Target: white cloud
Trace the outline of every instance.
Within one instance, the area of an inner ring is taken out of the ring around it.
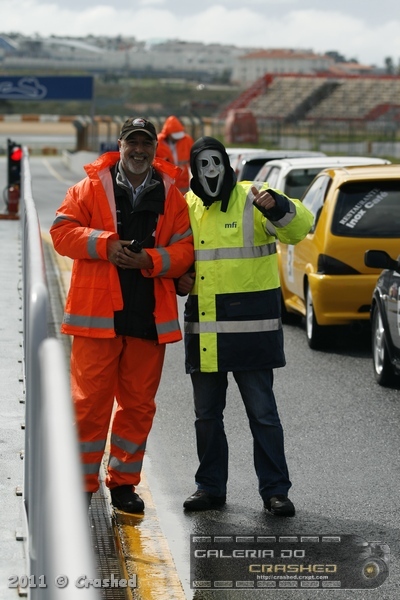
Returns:
[[[140,0],[139,2],[139,6],[145,6],[143,7],[150,6],[162,6],[166,5],[166,0]]]
[[[400,58],[400,15],[388,14],[387,20],[368,23],[362,16],[352,16],[344,11],[300,8],[290,10],[291,3],[283,13],[274,12],[271,3],[268,10],[255,0],[247,4],[245,8],[233,8],[216,4],[203,9],[197,5],[191,5],[192,14],[183,14],[176,10],[172,12],[170,3],[160,0],[141,0],[140,7],[131,8],[131,3],[83,3],[78,10],[65,3],[57,4],[57,0],[43,2],[39,0],[20,0],[17,4],[0,0],[0,28],[3,33],[18,32],[28,35],[32,34],[83,37],[89,34],[110,36],[117,35],[133,36],[140,40],[163,38],[199,41],[206,43],[218,43],[249,47],[285,47],[311,49],[316,52],[336,50],[348,58],[356,58],[359,62],[383,66],[385,57],[391,56],[397,64]]]

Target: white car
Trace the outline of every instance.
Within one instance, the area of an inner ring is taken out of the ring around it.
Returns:
[[[253,153],[246,153],[240,156],[235,168],[234,168],[238,181],[252,181],[256,179],[257,174],[262,166],[273,160],[282,159],[292,157],[307,157],[326,156],[323,152],[296,150],[281,150],[265,150],[261,152]]]
[[[315,177],[319,172],[326,168],[338,166],[352,166],[374,164],[390,164],[390,161],[380,158],[360,156],[314,156],[316,157],[301,158],[297,157],[274,160],[265,163],[254,178],[256,181],[267,182],[271,188],[279,190],[291,198],[301,199],[304,193]]]
[[[236,171],[237,168],[242,157],[249,156],[249,155],[254,156],[267,152],[267,149],[252,148],[230,147],[226,147],[226,151],[229,157],[232,168]]]

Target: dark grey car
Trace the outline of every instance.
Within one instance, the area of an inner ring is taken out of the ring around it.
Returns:
[[[400,384],[400,259],[393,259],[385,251],[377,250],[370,250],[365,253],[364,263],[368,267],[384,269],[378,279],[373,294],[371,309],[372,349],[374,372],[376,380],[380,385],[385,386],[395,384]]]

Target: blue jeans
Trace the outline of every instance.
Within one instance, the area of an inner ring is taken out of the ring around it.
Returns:
[[[233,375],[241,393],[253,438],[253,448],[254,464],[259,483],[259,492],[263,500],[277,494],[287,494],[291,486],[284,451],[284,437],[273,391],[273,370],[259,370],[257,371],[234,371]],[[226,395],[228,384],[228,372],[205,373],[196,372],[191,374],[196,419],[195,423],[198,458],[200,462],[195,478],[198,489],[202,489],[215,496],[225,496],[228,476],[228,447],[222,415],[226,405]]]

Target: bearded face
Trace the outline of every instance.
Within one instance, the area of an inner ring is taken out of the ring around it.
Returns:
[[[219,195],[223,184],[225,169],[221,152],[213,149],[207,149],[201,151],[196,158],[196,164],[199,182],[208,196],[215,198]]]

